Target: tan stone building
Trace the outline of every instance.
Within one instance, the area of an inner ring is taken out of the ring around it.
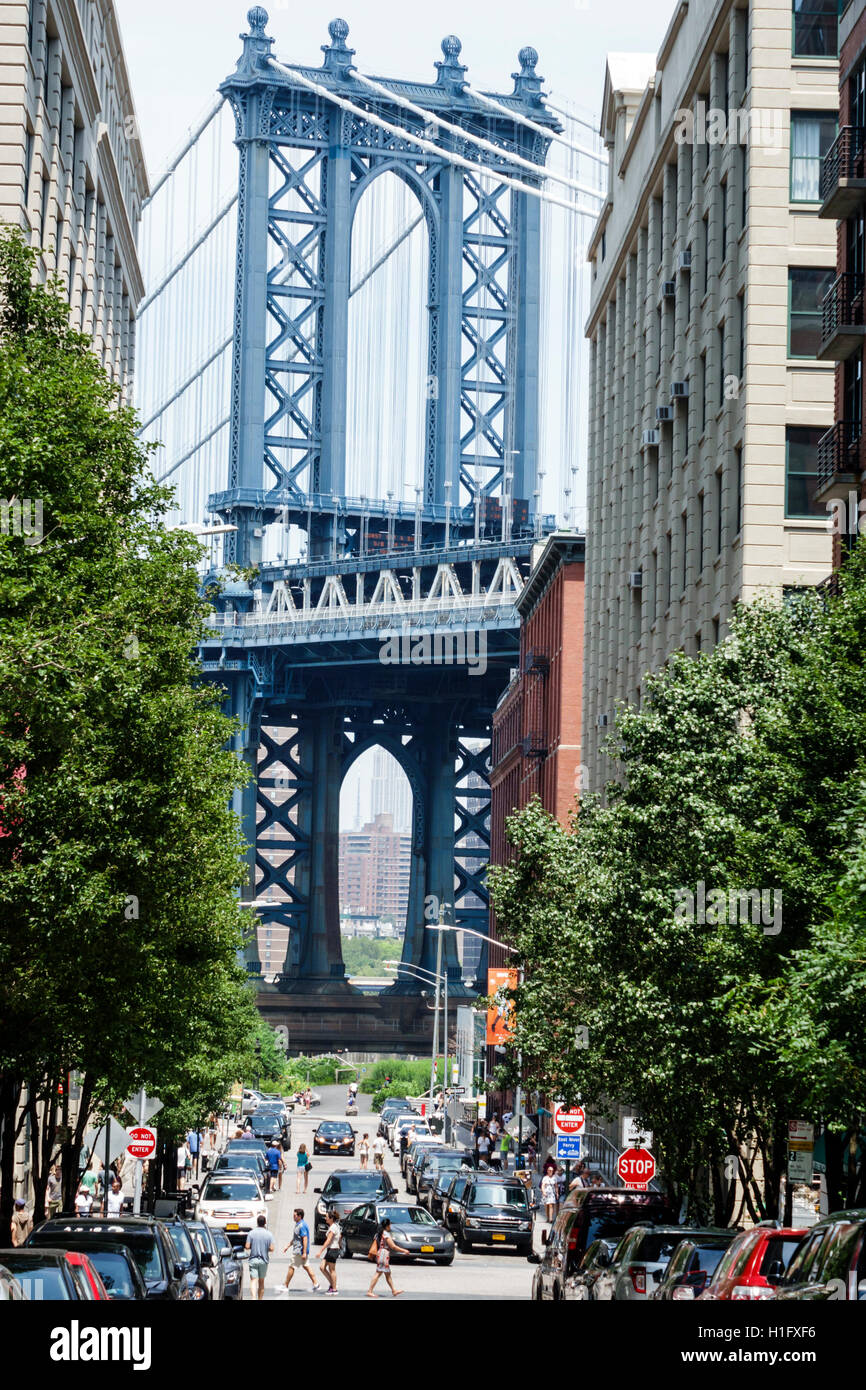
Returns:
[[[0,220],[23,228],[32,246],[41,248],[40,274],[59,277],[69,299],[72,325],[92,337],[95,349],[112,378],[126,385],[134,367],[135,310],[145,291],[135,245],[142,203],[149,190],[116,13],[110,0],[0,0],[0,31],[3,48],[0,91]]]
[[[613,726],[617,701],[640,702],[642,680],[676,651],[701,652],[724,638],[735,603],[819,582],[830,570],[831,542],[824,504],[816,498],[817,444],[833,419],[833,364],[818,361],[821,301],[835,273],[834,227],[819,219],[821,159],[835,137],[838,106],[835,9],[817,5],[806,15],[789,0],[690,0],[677,6],[657,55],[610,54],[605,81],[602,132],[610,158],[608,193],[589,248],[593,277],[588,333],[591,343],[583,749],[590,789],[599,791],[611,773],[598,748]]]

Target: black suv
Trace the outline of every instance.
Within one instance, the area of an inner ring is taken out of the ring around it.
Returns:
[[[326,1217],[328,1210],[334,1210],[339,1220],[361,1204],[383,1201],[392,1202],[397,1200],[397,1190],[386,1172],[374,1170],[337,1170],[329,1175],[324,1187],[313,1189],[320,1196],[316,1204],[314,1222],[314,1242],[323,1240],[327,1228]]]
[[[257,1109],[252,1116],[252,1133],[256,1139],[260,1139],[267,1144],[275,1139],[285,1151],[291,1150],[291,1125],[284,1115],[272,1111]]]
[[[623,1188],[579,1188],[571,1192],[559,1214],[550,1236],[541,1235],[545,1246],[556,1231],[567,1224],[568,1230],[568,1246],[572,1267],[576,1268],[589,1246],[599,1239],[603,1239],[613,1248],[633,1225],[675,1225],[677,1213],[671,1201],[662,1193]]]
[[[354,1156],[356,1133],[348,1121],[322,1121],[313,1133],[313,1155],[335,1153],[341,1156]]]
[[[515,1246],[519,1254],[531,1255],[533,1247],[533,1212],[525,1185],[519,1178],[477,1173],[472,1173],[472,1180],[466,1187],[456,1218],[456,1234],[459,1250],[467,1254],[474,1244]]]
[[[26,1245],[55,1248],[58,1244],[70,1249],[69,1234],[86,1234],[89,1244],[100,1238],[109,1245],[124,1245],[132,1252],[145,1284],[149,1300],[190,1300],[190,1286],[184,1264],[178,1259],[165,1222],[150,1215],[105,1218],[57,1217],[49,1219],[32,1232]]]

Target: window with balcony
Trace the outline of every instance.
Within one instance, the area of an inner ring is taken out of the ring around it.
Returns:
[[[837,134],[837,114],[828,112],[808,112],[792,111],[791,116],[790,164],[790,201],[816,203],[820,201],[820,179],[821,163]]]
[[[807,57],[835,58],[838,53],[838,18],[841,7],[840,0],[793,0],[793,21],[792,52],[794,56]]]
[[[822,302],[835,277],[835,269],[800,268],[790,267],[789,274],[788,356],[794,358],[815,358],[821,344]]]
[[[790,518],[826,517],[824,504],[815,500],[817,481],[817,451],[818,441],[825,432],[822,427],[798,427],[786,427],[786,498],[785,515]]]

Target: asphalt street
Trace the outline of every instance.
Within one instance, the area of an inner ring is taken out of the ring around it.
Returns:
[[[288,1295],[278,1294],[277,1288],[284,1280],[292,1256],[282,1251],[291,1241],[294,1206],[302,1206],[312,1235],[316,1195],[313,1188],[322,1187],[329,1173],[341,1167],[361,1168],[359,1157],[343,1160],[312,1154],[312,1133],[322,1119],[344,1119],[346,1087],[319,1087],[323,1102],[308,1113],[296,1109],[292,1123],[292,1148],[285,1156],[287,1168],[280,1191],[269,1200],[269,1226],[276,1244],[267,1275],[265,1298],[288,1304],[309,1300],[336,1303],[343,1299],[364,1299],[375,1309],[376,1303],[366,1298],[374,1264],[358,1256],[337,1261],[339,1299],[316,1293],[303,1269],[295,1272]],[[535,1265],[511,1252],[478,1248],[474,1254],[456,1253],[452,1266],[440,1267],[421,1263],[393,1265],[395,1285],[404,1291],[398,1302],[416,1300],[529,1299]],[[296,1159],[298,1144],[306,1142],[313,1165],[306,1194],[296,1195]],[[373,1141],[379,1118],[371,1110],[370,1097],[359,1095],[358,1140],[366,1130]],[[388,1150],[384,1167],[400,1192],[397,1200],[414,1204],[414,1198],[407,1195],[398,1162]],[[379,1304],[395,1302],[383,1279],[378,1282]],[[541,1223],[536,1219],[535,1248],[540,1252]],[[311,1262],[317,1271],[319,1246],[313,1244]],[[244,1298],[249,1298],[251,1288],[245,1273]]]

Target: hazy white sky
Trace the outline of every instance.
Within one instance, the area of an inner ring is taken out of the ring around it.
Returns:
[[[652,51],[658,47],[673,10],[673,0],[542,0],[534,5],[510,0],[442,0],[433,7],[399,0],[281,0],[264,6],[270,13],[269,33],[275,38],[275,54],[284,61],[320,64],[329,21],[339,14],[350,24],[349,42],[361,71],[432,82],[443,36],[453,31],[462,41],[468,81],[481,89],[510,92],[519,48],[530,43],[540,54],[538,70],[551,94],[573,101],[595,115],[600,108],[606,52],[627,50]],[[217,84],[233,69],[240,51],[239,33],[246,28],[247,4],[227,0],[116,0],[149,171],[152,179],[211,98]]]

